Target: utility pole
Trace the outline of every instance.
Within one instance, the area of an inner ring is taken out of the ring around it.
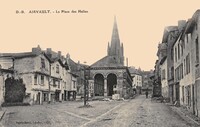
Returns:
[[[89,78],[90,76],[89,77],[90,73],[90,69],[85,67],[84,68],[84,106],[86,106],[87,98],[87,92],[88,86],[87,88]]]
[[[86,68],[84,66],[84,79],[83,77],[84,83],[84,106],[86,106]]]
[[[49,95],[48,96],[48,102],[50,105],[51,100],[49,99],[51,99],[50,88],[51,76],[51,63],[50,63],[49,76],[49,81],[48,85],[49,89],[48,90]]]

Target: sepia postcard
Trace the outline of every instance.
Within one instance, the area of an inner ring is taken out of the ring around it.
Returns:
[[[178,0],[161,1],[157,0],[148,1],[142,0],[138,1],[132,0],[123,1],[109,0],[66,0],[52,1],[30,0],[14,1],[9,0],[5,1],[1,1],[0,8],[0,109],[0,127],[200,127],[200,67],[199,62],[200,50],[200,2],[197,0],[188,1]]]

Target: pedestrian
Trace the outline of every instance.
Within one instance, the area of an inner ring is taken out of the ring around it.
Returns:
[[[148,98],[148,88],[145,93],[146,94],[146,98]]]

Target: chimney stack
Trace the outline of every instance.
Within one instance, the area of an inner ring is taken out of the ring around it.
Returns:
[[[186,20],[179,20],[178,23],[178,29],[180,33],[184,28],[186,24]]]
[[[47,48],[47,50],[46,48],[47,54],[51,54],[52,53],[52,49],[51,48]]]
[[[58,51],[58,58],[61,58],[61,51]]]
[[[51,48],[47,48],[46,51],[47,57],[48,55],[51,59],[52,55],[52,49]]]
[[[70,54],[68,53],[67,52],[66,58],[69,59],[70,58]]]
[[[128,66],[128,58],[126,58],[127,68]]]
[[[32,48],[32,53],[36,55],[38,55],[42,52],[40,46],[38,44],[38,47],[36,47]]]

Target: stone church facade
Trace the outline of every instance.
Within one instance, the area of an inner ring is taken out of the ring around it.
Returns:
[[[133,93],[132,86],[132,79],[129,71],[127,66],[124,66],[124,52],[123,45],[120,41],[117,24],[115,17],[113,28],[111,40],[111,44],[108,43],[107,54],[107,55],[90,66],[90,76],[88,90],[89,88],[89,95],[90,97],[99,96],[113,96],[117,95],[117,98],[126,98],[130,97]]]

